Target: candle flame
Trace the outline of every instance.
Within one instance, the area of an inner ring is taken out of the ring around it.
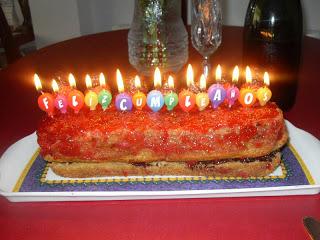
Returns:
[[[89,74],[86,74],[85,79],[86,87],[89,88],[87,89],[92,88],[92,82],[91,78]]]
[[[42,86],[41,81],[38,75],[36,74],[34,74],[34,83],[37,91],[41,91],[42,90]]]
[[[239,72],[239,67],[237,66],[236,65],[233,71],[232,77],[232,81],[233,83],[237,83],[239,78],[240,73]]]
[[[222,75],[222,69],[220,65],[218,65],[216,69],[216,80],[217,82],[221,81]]]
[[[120,93],[124,91],[124,85],[121,73],[119,69],[117,69],[116,72],[116,77],[118,89],[119,94]]]
[[[59,87],[55,79],[53,79],[52,82],[52,88],[55,93],[57,93],[59,91]]]
[[[203,73],[200,78],[200,88],[201,90],[205,90],[206,88],[206,79]]]
[[[105,87],[106,85],[106,81],[105,77],[103,73],[100,73],[99,78],[99,83],[101,87]]]
[[[194,76],[193,69],[191,64],[189,64],[187,68],[187,86],[190,87],[192,85],[194,85]]]
[[[249,66],[247,66],[246,69],[246,83],[252,83],[252,76],[251,71]]]
[[[270,80],[268,72],[265,72],[264,75],[264,84],[268,86],[270,85]]]
[[[134,81],[134,83],[135,87],[139,89],[140,87],[141,89],[141,81],[139,76],[137,75],[136,74]]]
[[[159,69],[158,66],[155,70],[154,75],[154,87],[161,87],[161,74]]]
[[[68,77],[69,83],[69,85],[73,88],[77,87],[76,86],[76,81],[74,76],[71,72]]]
[[[169,88],[173,89],[174,87],[174,80],[172,76],[170,75],[169,74],[168,80],[168,84]]]

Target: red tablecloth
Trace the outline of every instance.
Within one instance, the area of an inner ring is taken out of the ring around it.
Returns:
[[[69,238],[80,239],[148,239],[152,238],[159,239],[306,239],[307,235],[302,225],[303,216],[310,215],[320,218],[320,195],[308,196],[265,197],[243,198],[164,200],[132,201],[86,202],[36,203],[11,203],[0,196],[0,239],[65,239]],[[128,62],[127,52],[126,31],[118,31],[87,36],[59,43],[40,50],[18,61],[0,72],[1,106],[0,113],[0,155],[11,144],[24,136],[33,132],[42,113],[38,109],[36,103],[37,94],[33,87],[32,76],[35,71],[44,79],[50,80],[56,74],[65,74],[71,72],[80,77],[87,73],[105,72],[108,79],[113,79],[116,68],[123,69],[123,75],[136,73]],[[285,114],[286,118],[298,127],[304,129],[319,138],[320,129],[317,125],[320,117],[320,100],[318,93],[320,86],[317,68],[320,61],[320,41],[305,37],[304,42],[299,89],[296,103],[292,110]],[[220,63],[228,68],[240,63],[242,52],[242,28],[226,27],[223,34],[224,42],[213,58],[213,64]],[[190,62],[200,70],[201,57],[190,47]]]

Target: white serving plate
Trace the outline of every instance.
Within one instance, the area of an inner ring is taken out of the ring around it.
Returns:
[[[80,201],[103,200],[122,200],[145,199],[163,199],[186,198],[208,198],[231,197],[268,196],[295,195],[308,195],[320,193],[320,141],[310,134],[294,126],[286,120],[286,124],[289,132],[290,142],[297,151],[303,160],[305,165],[309,171],[315,183],[314,185],[281,186],[277,187],[259,188],[242,188],[232,189],[198,190],[164,191],[105,191],[83,192],[14,192],[13,190],[20,176],[31,157],[38,148],[36,133],[34,133],[20,140],[7,149],[0,160],[0,193],[10,201],[15,202],[54,201]]]

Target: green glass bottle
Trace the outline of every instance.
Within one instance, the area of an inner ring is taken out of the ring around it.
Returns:
[[[243,63],[257,68],[262,71],[269,71],[271,76],[271,88],[273,95],[272,100],[276,102],[284,110],[288,110],[294,105],[298,84],[298,75],[299,71],[303,26],[302,13],[300,0],[251,0],[248,7],[245,22],[244,34]]]

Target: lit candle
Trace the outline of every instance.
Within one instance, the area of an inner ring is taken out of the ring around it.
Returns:
[[[53,79],[52,82],[52,88],[55,93],[56,93],[56,97],[54,103],[56,108],[63,114],[67,112],[67,107],[68,105],[66,96],[59,93],[59,88],[57,83],[55,79]]]
[[[251,87],[252,81],[252,76],[250,68],[247,65],[246,70],[246,80],[247,86],[240,88],[239,101],[243,107],[250,107],[254,105],[256,101],[256,97],[255,90]]]
[[[193,70],[191,64],[189,64],[187,70],[187,85],[188,89],[186,89],[182,90],[179,94],[179,104],[183,111],[188,112],[194,107],[196,99],[196,97],[194,93],[190,91],[190,87],[194,85],[194,77]]]
[[[121,73],[119,69],[117,69],[116,74],[117,83],[118,89],[119,94],[116,96],[115,103],[117,109],[121,111],[131,111],[133,106],[131,97],[129,93],[124,92],[124,85]]]
[[[73,90],[69,92],[68,97],[67,95],[68,106],[73,109],[75,113],[78,113],[83,106],[84,104],[84,97],[83,93],[76,89],[75,90],[76,85],[76,82],[74,77],[73,74],[70,73],[68,78],[69,80],[69,84],[73,89]]]
[[[41,92],[41,94],[38,98],[38,105],[40,109],[46,112],[47,112],[48,115],[52,117],[54,112],[54,98],[51,93],[46,93],[42,92],[42,86],[41,81],[38,75],[36,74],[34,74],[34,83],[36,88],[38,92]]]
[[[133,96],[133,104],[137,110],[142,110],[146,104],[146,95],[142,92],[140,92],[141,85],[141,81],[139,77],[140,76],[135,76],[134,84],[137,91]]]
[[[175,108],[178,103],[178,96],[174,91],[173,93],[174,87],[174,80],[172,76],[169,76],[168,79],[168,85],[170,89],[170,92],[166,94],[164,100],[168,111],[172,111]]]
[[[159,111],[163,106],[164,104],[164,98],[162,94],[159,90],[155,90],[158,88],[162,87],[161,86],[161,74],[159,69],[158,66],[155,70],[154,77],[154,86],[156,89],[151,91],[148,93],[147,98],[147,104],[152,111],[155,112]]]
[[[201,111],[205,109],[209,104],[209,100],[210,102],[208,95],[205,91],[206,91],[206,79],[204,75],[202,74],[200,78],[200,90],[201,92],[196,95],[196,103],[198,107],[199,111]]]
[[[92,88],[92,82],[91,78],[88,74],[85,76],[85,80],[86,86],[88,90],[86,94],[85,95],[84,101],[86,105],[91,109],[89,110],[95,110],[97,105],[98,105],[98,96],[95,92],[91,90]]]
[[[101,88],[104,88],[99,92],[98,97],[98,101],[101,106],[103,110],[106,110],[110,104],[112,100],[112,95],[109,91],[105,89],[106,87],[106,82],[105,77],[103,73],[100,73],[99,77],[99,81]]]
[[[270,84],[269,74],[266,71],[264,74],[264,82],[265,86],[258,89],[257,93],[257,97],[261,106],[267,105],[265,104],[270,100],[272,96],[272,92],[271,91],[268,87]]]
[[[212,85],[208,90],[208,94],[212,104],[212,107],[215,109],[223,102],[226,97],[227,94],[225,89],[224,88],[219,82],[221,81],[222,77],[222,70],[220,65],[218,65],[216,71],[216,81],[217,83]]]
[[[231,107],[235,102],[238,99],[239,95],[239,89],[234,85],[237,84],[239,77],[239,70],[238,66],[236,66],[233,71],[232,78],[232,84],[227,90],[227,98],[229,107]]]

